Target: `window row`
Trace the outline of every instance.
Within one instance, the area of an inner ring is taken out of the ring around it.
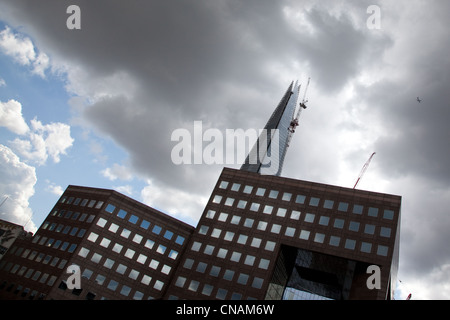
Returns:
[[[95,216],[94,214],[89,215],[85,213],[76,212],[63,210],[59,209],[55,209],[50,215],[55,217],[69,219],[71,220],[83,222],[90,223],[94,220]]]
[[[76,236],[80,238],[81,238],[85,235],[86,229],[82,228],[74,227],[72,225],[68,225],[52,223],[45,221],[42,227],[43,230],[47,230],[56,232],[57,233],[67,234],[72,236]],[[37,243],[41,236],[37,235],[33,238],[33,243]]]
[[[217,221],[226,222],[237,226],[241,225],[247,228],[255,228],[261,231],[268,231],[275,234],[280,234],[283,226],[280,224],[249,218],[244,219],[238,215],[231,215],[221,211],[217,216]],[[304,213],[302,220],[306,223],[316,223],[325,227],[331,227],[338,229],[343,229],[346,222],[346,220],[341,218],[334,218],[332,224],[330,216],[322,216],[311,213]],[[219,238],[223,235],[225,240],[229,241],[233,241],[235,234],[230,231],[222,233],[222,230],[218,228],[211,228],[205,225],[199,225],[199,234],[204,235],[208,234],[212,237]],[[360,222],[356,221],[349,221],[348,224],[347,229],[351,231],[357,232],[361,231],[365,234],[370,235],[375,235],[377,227],[376,225],[367,223],[362,226]],[[379,227],[378,235],[382,237],[391,238],[391,227]],[[296,229],[292,227],[284,227],[284,234],[286,236],[293,237]],[[294,220],[300,220],[302,213],[293,209],[289,217]],[[208,219],[215,219],[217,211],[209,210],[204,217]],[[284,217],[287,211],[282,211]],[[281,207],[277,210],[280,211]]]
[[[178,255],[178,251],[171,249],[169,251],[167,246],[161,243],[157,243],[153,240],[149,239],[144,240],[143,236],[137,233],[132,233],[130,229],[122,228],[119,232],[119,224],[111,223],[107,230],[114,234],[119,234],[122,238],[131,240],[133,242],[139,245],[144,245],[144,247],[150,250],[154,250],[158,253],[163,255],[167,254],[169,258],[175,260]],[[100,241],[100,245],[106,248],[108,248],[111,242],[111,239],[105,237]],[[88,241],[95,242],[99,236],[96,232],[91,232],[88,237]],[[122,244],[117,243],[110,248],[119,254],[123,247]],[[98,220],[97,225],[101,227],[105,227],[107,221],[102,218]]]
[[[250,185],[244,185],[244,186],[241,192],[250,195],[255,188],[255,195],[272,199],[278,199],[281,194],[281,200],[289,202],[293,198],[293,194],[288,192],[281,192],[277,190],[263,188],[261,187],[254,187]],[[326,209],[335,210],[342,212],[349,212],[350,204],[347,202],[340,202],[328,199],[323,199],[321,207]],[[307,196],[299,194],[295,196],[295,203],[298,204],[307,205],[313,207],[318,207],[322,199],[310,196],[307,202]],[[365,209],[363,205],[357,204],[353,204],[351,213],[361,215]],[[378,208],[369,206],[367,209],[367,215],[373,217],[378,217],[380,209]],[[390,220],[393,220],[394,216],[394,211],[389,209],[384,209],[383,212],[382,218]],[[241,189],[241,183],[232,183],[229,190],[239,192]],[[226,197],[224,204],[227,206],[233,206],[235,199],[231,197]],[[237,208],[246,209],[247,201],[241,200],[237,203]],[[221,181],[219,187],[226,190],[231,183],[227,181]],[[220,204],[223,197],[220,195],[215,195],[213,199],[213,203]],[[259,203],[253,203],[248,209],[253,211],[257,211],[259,207]]]
[[[32,300],[37,297],[37,300],[42,300],[44,299],[46,295],[37,291],[38,290],[31,290],[31,289],[27,287],[23,287],[22,285],[13,283],[8,283],[7,281],[3,281],[0,285],[0,290],[6,289],[4,291],[11,292],[16,295],[20,295],[23,299],[24,298],[28,295],[28,300]],[[55,278],[53,281],[56,281],[56,276]]]
[[[180,235],[175,235],[173,231],[167,230],[163,231],[161,226],[155,224],[151,227],[151,223],[145,219],[141,219],[137,216],[130,213],[122,209],[118,209],[116,215],[116,216],[129,222],[134,225],[138,225],[145,230],[149,230],[151,228],[152,233],[156,235],[162,235],[165,239],[169,240],[173,240],[177,245],[183,245],[185,238]],[[116,211],[116,206],[111,204],[107,204],[105,211],[112,214]],[[102,220],[103,225],[106,224],[106,220],[102,218],[98,220]]]
[[[83,198],[78,198],[66,196],[62,196],[59,203],[63,203],[73,205],[78,205],[82,207],[86,206],[90,208],[100,209],[102,206],[104,202],[102,201],[98,201],[93,199],[91,200]]]

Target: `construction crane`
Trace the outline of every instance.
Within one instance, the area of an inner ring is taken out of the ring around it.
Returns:
[[[307,108],[306,103],[309,101],[304,99],[306,99],[306,95],[310,82],[310,78],[308,78],[308,80],[307,85],[305,89],[303,98],[302,100],[299,104],[299,108],[296,115],[292,120],[290,124],[289,131],[287,146],[289,146],[291,140],[296,128],[299,124],[299,120],[302,109],[306,109]]]
[[[364,165],[361,171],[353,188],[354,189],[355,189],[363,176],[369,165],[373,157],[376,153],[377,152],[373,152],[369,159],[368,160]]]

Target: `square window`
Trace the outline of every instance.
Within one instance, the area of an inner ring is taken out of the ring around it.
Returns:
[[[214,287],[212,285],[206,284],[205,284],[203,288],[202,293],[203,295],[210,296]]]
[[[151,223],[145,220],[144,219],[141,223],[140,227],[146,230],[149,228],[150,224]]]
[[[297,220],[299,220],[300,216],[301,213],[299,212],[300,211],[292,210],[291,214],[290,219]]]
[[[271,214],[273,210],[273,206],[267,205],[264,207],[263,213],[267,214]]]
[[[119,264],[116,269],[116,273],[117,271],[118,273],[124,275],[127,269],[127,267],[125,265],[121,264]]]
[[[248,255],[247,255],[244,261],[245,266],[246,265],[253,266],[254,263],[256,258],[254,257],[256,256]]]
[[[274,251],[276,244],[275,242],[271,241],[267,241],[266,243],[265,250],[270,251]]]
[[[246,185],[244,188],[243,192],[247,194],[250,194],[252,192],[253,188],[253,186]]]
[[[226,255],[227,255],[228,251],[227,249],[222,248],[218,250],[217,257],[225,259]]]
[[[260,261],[258,267],[262,269],[267,270],[269,266],[270,260],[260,258],[262,259]]]
[[[233,204],[235,200],[234,198],[227,198],[225,202],[225,205],[228,206],[233,206]]]
[[[146,260],[147,260],[147,256],[143,254],[139,254],[138,259],[137,257],[137,262],[141,264],[145,264]]]
[[[123,247],[123,246],[118,243],[117,243],[113,246],[112,251],[113,251],[117,253],[120,253]]]
[[[232,241],[234,237],[235,233],[233,232],[228,231],[225,233],[224,240],[228,241]]]
[[[82,247],[78,253],[78,255],[79,255],[84,258],[86,258],[90,251],[89,249]]]
[[[267,227],[268,223],[264,221],[259,221],[258,226],[257,224],[257,229],[263,231],[265,231]]]
[[[234,251],[236,252],[233,252],[231,256],[230,261],[237,262],[239,262],[240,259],[242,254],[238,252]]]
[[[135,252],[135,251],[131,249],[127,249],[127,251],[125,253],[125,257],[130,258],[128,259],[133,259]]]
[[[304,204],[306,197],[307,196],[301,195],[297,195],[295,202],[299,204]]]
[[[114,205],[110,204],[108,204],[105,209],[105,211],[109,213],[113,213],[116,207]]]
[[[87,239],[92,242],[95,242],[97,239],[99,235],[93,232],[91,232]]]
[[[211,245],[206,245],[205,250],[204,248],[204,253],[208,255],[212,255],[213,251],[214,251],[215,247]]]
[[[155,225],[152,230],[152,232],[158,235],[159,235],[162,229],[160,226],[156,225]]]
[[[363,208],[363,206],[361,205],[356,205],[356,203],[353,207],[353,211],[351,211],[355,214],[362,214]]]
[[[251,227],[253,226],[254,220],[255,219],[246,218],[246,220],[244,222],[244,227],[252,228]]]
[[[107,222],[108,221],[102,218],[99,218],[99,219],[96,224],[101,227],[103,228]]]
[[[288,209],[282,208],[278,208],[277,213],[276,215],[280,217],[285,217],[287,210]]]
[[[100,246],[107,248],[108,248],[108,247],[111,242],[112,241],[106,238],[103,238],[100,243]]]
[[[182,288],[183,288],[184,285],[187,279],[185,277],[179,276],[177,279],[176,284],[175,282],[175,286]]]
[[[338,208],[339,211],[347,212],[348,208],[348,203],[342,202],[340,202]]]
[[[152,249],[155,243],[155,242],[149,239],[147,239],[145,244],[144,246],[149,249]]]
[[[225,280],[232,281],[233,277],[234,277],[235,271],[227,269],[228,270],[225,270],[223,278]]]
[[[216,295],[216,298],[220,300],[225,300],[226,296],[228,291],[225,289],[219,288]]]
[[[249,275],[242,273],[241,273],[238,278],[237,283],[244,285],[246,285],[248,281],[249,277]]]
[[[292,196],[292,193],[284,192],[282,198],[283,201],[290,201]]]
[[[275,224],[273,224],[271,230],[272,233],[279,234],[279,233],[281,229],[281,225]]]
[[[144,275],[141,280],[141,284],[142,283],[145,285],[149,285],[152,279],[153,278],[147,275]]]
[[[123,285],[121,290],[120,293],[121,294],[125,296],[128,296],[130,294],[131,290],[131,288],[125,285]]]
[[[207,264],[203,262],[199,262],[196,269],[197,272],[204,273],[206,271],[207,265]]]
[[[326,216],[321,216],[319,220],[319,224],[324,226],[328,226],[330,218]]]
[[[388,248],[387,246],[379,245],[378,246],[377,251],[377,255],[383,256],[387,256],[388,254]]]
[[[199,228],[199,234],[204,235],[206,235],[209,229],[209,227],[204,225],[201,225]]]
[[[231,188],[232,191],[239,191],[241,184],[237,183],[233,183],[233,184]]]
[[[133,243],[134,242],[138,244],[140,244],[143,238],[141,235],[137,234],[136,233],[133,239]]]
[[[336,218],[334,222],[334,225],[333,225],[335,228],[342,229],[344,225],[344,222],[346,222],[342,219],[340,219]]]
[[[169,255],[168,253],[168,257],[174,260],[177,258],[178,254],[178,252],[174,250],[170,250]]]
[[[179,237],[178,235],[175,241],[175,243],[180,244],[178,245],[183,245],[185,239],[184,237],[179,235]]]
[[[360,223],[359,222],[351,221],[348,228],[351,232],[352,231],[358,232],[359,230]]]
[[[111,223],[110,228],[109,226],[108,230],[114,233],[117,232],[117,231],[119,227],[117,224]]]
[[[192,245],[191,250],[194,251],[198,252],[200,249],[201,245],[202,244],[198,242],[194,242]]]
[[[377,217],[378,215],[378,208],[370,207],[369,206],[368,212],[368,216]]]
[[[225,181],[221,181],[220,185],[219,186],[220,189],[226,189],[228,186],[229,182]]]
[[[385,209],[383,215],[383,217],[384,219],[393,220],[394,215],[394,211],[392,210]]]
[[[258,203],[253,202],[250,207],[250,210],[256,212],[259,210],[260,206],[260,204]]]
[[[194,261],[195,260],[190,259],[186,259],[184,264],[183,267],[190,270],[192,268]]]
[[[113,269],[112,268],[115,262],[114,260],[107,258],[104,263],[103,266],[109,269]]]
[[[124,238],[128,239],[129,235],[130,237],[131,231],[129,230],[124,228],[121,233],[120,236]]]
[[[263,241],[259,238],[253,238],[251,243],[251,247],[259,248],[261,244],[261,241]]]
[[[158,261],[154,259],[152,259],[149,265],[149,267],[155,270],[157,269],[159,265],[159,261]]]
[[[320,233],[316,233],[314,238],[314,242],[319,243],[323,243],[325,238],[325,234]]]
[[[104,285],[103,284],[106,279],[106,277],[100,274],[98,274],[95,280],[96,283],[100,285]]]
[[[215,195],[212,202],[217,204],[221,204],[220,203],[222,199],[222,196],[218,195]]]
[[[237,243],[245,245],[247,241],[248,237],[247,235],[240,234],[238,238]]]
[[[266,190],[265,188],[258,188],[256,192],[256,195],[260,196],[264,196],[264,194]]]
[[[384,237],[388,237],[389,238],[391,234],[391,228],[387,227],[381,227],[380,232],[380,236]]]
[[[354,250],[356,245],[356,240],[348,239],[346,239],[345,244],[345,248],[347,249]]]
[[[208,210],[205,216],[205,217],[209,219],[213,219],[215,215],[216,211],[212,210]]]
[[[217,228],[214,228],[211,234],[211,237],[218,238],[220,237],[222,230]]]
[[[225,222],[226,222],[227,218],[228,218],[228,214],[223,212],[221,213],[220,214],[218,220],[218,221]]]
[[[124,219],[126,217],[127,213],[125,210],[122,209],[121,208],[117,214],[118,217]]]
[[[311,197],[309,203],[310,206],[315,206],[317,207],[319,203],[320,199],[315,197]]]
[[[336,236],[331,236],[329,242],[330,245],[338,247],[336,246],[339,246],[340,241],[340,237]]]
[[[131,215],[128,221],[132,223],[132,224],[136,224],[138,220],[138,217],[134,215]]]
[[[217,266],[212,266],[212,267],[209,274],[212,276],[217,277],[218,277],[219,274],[221,270],[221,268]]]
[[[262,278],[255,277],[253,280],[252,287],[257,289],[261,289],[262,286],[264,281]]]
[[[156,280],[154,285],[153,288],[159,291],[161,291],[164,285],[164,283],[162,281],[158,280]]]
[[[306,213],[304,220],[305,222],[312,223],[314,222],[315,214],[310,213]]]
[[[310,235],[310,231],[306,230],[301,230],[299,238],[303,240],[308,240]]]
[[[236,225],[238,225],[241,219],[241,217],[239,216],[234,215],[232,218],[230,223]]]
[[[115,291],[116,290],[118,286],[118,282],[114,281],[115,280],[110,280],[110,282],[108,284],[107,288],[113,291]]]
[[[167,248],[165,247],[167,246],[159,245],[156,251],[156,252],[160,254],[164,254]]]
[[[366,224],[364,229],[364,233],[373,235],[375,231],[375,225],[367,224]]]
[[[271,190],[269,193],[269,198],[274,199],[276,199],[278,197],[279,191],[275,190]]]
[[[243,200],[239,200],[237,207],[237,208],[241,209],[245,209],[246,205],[247,205],[247,201]]]
[[[285,233],[286,236],[293,237],[295,233],[296,229],[291,227],[287,227]]]
[[[327,209],[331,209],[333,208],[334,202],[333,200],[325,200],[324,203],[323,207]]]
[[[372,248],[372,244],[371,243],[363,242],[361,244],[361,249],[360,247],[361,252],[370,253]]]

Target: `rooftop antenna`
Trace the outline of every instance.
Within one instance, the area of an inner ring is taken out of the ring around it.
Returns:
[[[373,157],[376,153],[377,152],[373,152],[369,159],[368,160],[364,165],[362,169],[354,186],[353,189],[355,189],[363,176],[369,165]]]
[[[289,131],[289,135],[287,145],[288,147],[290,144],[290,142],[297,126],[299,125],[299,120],[302,109],[306,109],[307,108],[306,103],[309,101],[304,99],[306,99],[307,90],[309,89],[310,79],[309,77],[308,80],[307,85],[305,89],[303,98],[301,102],[299,104],[299,108],[296,115],[292,120],[290,124]],[[300,91],[300,86],[299,89]]]

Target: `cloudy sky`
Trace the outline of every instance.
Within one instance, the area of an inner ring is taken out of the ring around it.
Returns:
[[[373,151],[377,153],[358,188],[403,196],[398,297],[405,298],[411,292],[414,299],[448,299],[450,295],[450,170],[449,130],[450,36],[450,2],[446,0],[361,1],[312,0],[178,0],[120,1],[0,0],[0,205],[0,218],[26,225],[27,230],[35,231],[68,184],[112,188],[194,225],[224,165],[174,165],[170,154],[176,143],[170,138],[173,131],[182,127],[192,132],[194,121],[202,121],[203,128],[230,129],[262,128],[292,80],[298,79],[305,85],[308,77],[312,78],[308,93],[309,107],[302,115],[301,122],[287,155],[283,176],[343,186],[352,187],[363,165]],[[80,30],[67,28],[67,6],[77,4],[81,10]],[[371,4],[380,8],[380,19],[369,10]],[[240,168],[237,162],[226,166]]]

